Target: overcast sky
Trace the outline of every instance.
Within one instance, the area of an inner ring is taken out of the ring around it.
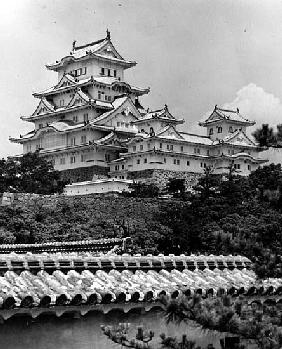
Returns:
[[[151,88],[150,94],[142,99],[144,107],[157,108],[161,107],[166,103],[175,117],[186,119],[185,130],[189,132],[199,131],[195,125],[215,104],[223,106],[239,107],[241,112],[258,123],[267,122],[274,125],[282,122],[282,1],[222,0],[86,0],[9,0],[0,2],[0,53],[0,157],[22,152],[21,147],[10,143],[9,136],[17,136],[30,130],[33,124],[21,122],[20,115],[31,115],[39,101],[31,96],[32,92],[43,90],[55,84],[57,80],[56,72],[46,71],[45,64],[57,60],[70,52],[73,40],[77,40],[77,45],[93,41],[105,37],[107,27],[111,32],[112,41],[120,53],[127,59],[138,61],[138,66],[126,71],[126,80],[137,86]]]

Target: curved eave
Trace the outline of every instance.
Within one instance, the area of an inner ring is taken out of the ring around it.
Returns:
[[[224,158],[230,160],[234,160],[234,161],[238,159],[247,159],[254,163],[264,163],[268,162],[268,160],[259,158],[254,158],[253,156],[245,154],[246,155],[240,154],[237,157],[236,154],[232,156],[226,155],[222,155],[218,157],[220,158]]]
[[[41,98],[44,96],[55,95],[59,93],[63,93],[68,92],[75,89],[93,84],[100,84],[104,86],[111,87],[112,87],[116,85],[124,85],[128,87],[131,93],[133,93],[139,96],[141,96],[150,92],[150,88],[142,88],[132,87],[127,83],[123,81],[116,81],[110,84],[95,80],[94,76],[93,78],[81,84],[78,82],[75,84],[70,85],[63,88],[60,88],[51,90],[51,89],[44,91],[31,94],[36,98]]]
[[[126,69],[130,68],[136,65],[138,63],[134,61],[127,61],[104,56],[97,54],[93,53],[89,53],[79,58],[76,58],[70,55],[68,56],[63,57],[60,61],[60,62],[52,64],[47,64],[45,65],[48,70],[58,71],[59,70],[66,65],[70,63],[73,63],[81,61],[88,59],[95,58],[99,60],[103,60],[109,62],[117,63],[122,66]]]
[[[111,104],[109,102],[109,106],[105,105],[97,105],[94,99],[94,104],[93,102],[86,105],[80,106],[73,108],[70,107],[70,108],[62,110],[60,110],[39,115],[35,116],[20,116],[21,120],[25,121],[32,122],[35,120],[38,120],[47,117],[52,116],[69,113],[71,112],[80,110],[93,107],[109,110],[113,108]]]
[[[200,122],[199,123],[198,122],[199,126],[203,126],[205,127],[210,125],[219,123],[220,122],[227,121],[240,125],[245,125],[252,126],[256,124],[256,122],[254,121],[243,121],[228,119],[216,119],[216,120]]]
[[[152,118],[145,119],[147,118],[142,119],[142,118],[132,122],[133,124],[144,123],[149,122],[147,121],[158,120],[164,122],[170,123],[173,124],[183,124],[185,122],[184,119],[173,119],[157,117],[152,117]]]

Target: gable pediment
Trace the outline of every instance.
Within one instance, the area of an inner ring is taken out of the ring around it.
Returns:
[[[174,126],[166,126],[164,130],[159,132],[157,136],[164,137],[179,139],[181,139],[182,140],[183,138],[180,133],[176,130]]]
[[[59,82],[55,87],[56,89],[59,88],[60,88],[72,85],[75,83],[75,79],[70,75],[69,74],[65,74],[61,79]]]
[[[240,132],[235,132],[235,134],[228,139],[228,143],[235,144],[239,145],[256,146],[255,142],[254,142],[242,131],[238,131]]]
[[[54,111],[54,107],[44,98],[42,98],[39,103],[34,112],[32,115],[32,116],[43,115],[47,113],[50,113]]]
[[[106,44],[97,51],[94,53],[101,55],[113,58],[119,59],[123,59],[122,57],[117,51],[114,46],[111,42],[107,42]]]
[[[122,127],[127,125],[124,124],[129,124],[134,121],[138,120],[140,118],[140,114],[129,97],[126,97],[122,103],[116,106],[116,108],[110,111],[103,114],[99,117],[96,119],[95,123],[106,126]],[[113,105],[120,102],[117,100],[113,102]]]
[[[76,92],[72,98],[67,106],[68,108],[71,107],[86,105],[89,103],[90,99],[88,96],[79,89]]]

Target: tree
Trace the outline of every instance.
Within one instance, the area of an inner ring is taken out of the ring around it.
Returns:
[[[158,197],[159,193],[159,187],[154,184],[147,184],[139,182],[134,182],[129,185],[129,189],[132,191],[129,193],[125,193],[126,196],[136,197],[149,198]]]
[[[66,183],[60,179],[60,172],[55,170],[51,162],[47,161],[39,155],[39,152],[38,152],[24,154],[21,158],[15,159],[11,158],[7,160],[2,159],[0,163],[0,188],[1,192],[8,191],[25,192],[29,193],[46,194],[52,194],[58,192],[62,192],[63,188]]]
[[[170,178],[168,182],[166,187],[168,192],[174,195],[175,196],[183,196],[185,192],[185,179],[181,178]]]
[[[199,178],[197,185],[193,188],[198,192],[199,192],[202,198],[206,199],[212,195],[214,195],[220,183],[220,179],[219,176],[213,174],[213,168],[209,166],[204,169],[204,175]]]
[[[277,144],[277,138],[272,128],[267,124],[263,124],[261,128],[259,128],[252,134],[261,147],[265,147],[274,146]]]

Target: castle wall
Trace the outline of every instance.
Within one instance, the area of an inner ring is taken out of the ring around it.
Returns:
[[[60,171],[62,180],[65,180],[71,183],[76,182],[90,181],[93,179],[103,179],[108,178],[107,174],[109,170],[109,168],[95,165],[93,166],[76,168],[72,169],[62,170],[61,173]]]
[[[190,188],[195,185],[202,174],[184,171],[160,170],[162,169],[149,169],[151,170],[136,171],[128,173],[128,179],[139,181],[143,183],[149,184],[153,184],[157,185],[160,189],[164,189],[170,178],[178,178],[185,179],[185,184],[186,188]]]

